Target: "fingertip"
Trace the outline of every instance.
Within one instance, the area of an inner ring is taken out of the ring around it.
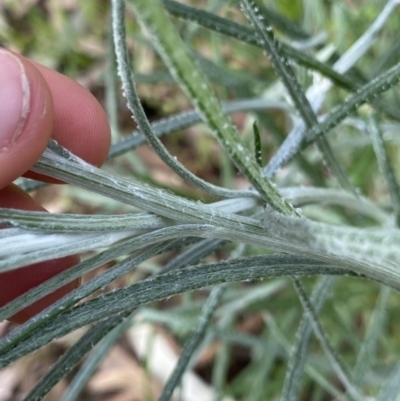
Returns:
[[[2,85],[0,85],[0,115],[2,122],[0,129],[0,163],[2,167],[0,174],[0,188],[3,188],[24,173],[33,165],[43,152],[46,147],[53,129],[53,106],[51,94],[46,82],[38,70],[24,58],[7,50],[0,49],[0,78]]]

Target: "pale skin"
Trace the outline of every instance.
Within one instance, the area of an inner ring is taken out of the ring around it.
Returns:
[[[29,89],[26,101],[28,105],[17,137],[6,146],[0,147],[0,207],[14,208],[28,210],[45,210],[11,182],[22,175],[48,182],[55,182],[55,180],[28,171],[44,151],[50,138],[54,139],[59,143],[89,163],[99,166],[105,161],[110,145],[110,130],[106,115],[98,101],[84,88],[69,78],[55,71],[27,59],[17,54],[0,49],[0,64],[9,57],[20,63],[24,71]],[[76,264],[79,260],[77,256],[71,256],[0,274],[0,306],[1,306],[56,274]],[[10,320],[20,324],[79,285],[78,281],[74,281],[16,314]],[[1,99],[2,95],[0,86],[0,106],[5,99]]]

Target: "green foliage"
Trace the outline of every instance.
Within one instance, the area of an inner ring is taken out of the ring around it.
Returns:
[[[81,21],[79,32],[61,10],[49,10],[59,18],[48,23],[40,7],[19,16],[15,7],[9,6],[11,18],[36,30],[38,41],[32,40],[25,29],[1,28],[0,38],[42,60],[52,55],[51,65],[71,75],[102,62],[106,102],[114,139],[106,169],[95,169],[52,141],[33,169],[114,201],[109,210],[122,203],[131,213],[53,214],[0,209],[0,224],[7,227],[0,231],[0,272],[79,252],[94,251],[93,255],[0,309],[1,321],[57,288],[110,261],[115,264],[0,340],[0,367],[4,367],[73,330],[92,325],[25,398],[39,400],[101,340],[77,374],[65,399],[75,399],[103,356],[131,324],[137,324],[136,311],[145,321],[161,323],[184,338],[183,353],[160,399],[168,400],[202,346],[218,339],[221,346],[210,376],[216,397],[230,396],[236,400],[280,399],[285,400],[361,399],[395,400],[399,393],[398,334],[387,323],[398,316],[400,280],[399,222],[400,206],[396,154],[400,119],[397,84],[399,77],[396,0],[367,2],[355,10],[347,3],[336,1],[235,2],[207,2],[202,9],[170,0],[112,0],[110,7],[89,1],[72,12]],[[230,189],[195,174],[173,155],[167,140],[202,121],[196,133],[216,140],[224,178]],[[158,157],[188,185],[187,196],[173,187],[161,189],[134,152],[147,141]],[[103,295],[84,300],[117,279],[143,267],[153,256],[175,253],[155,274]],[[150,123],[144,108],[149,84],[157,96],[166,85],[176,98],[175,113]],[[121,102],[117,86],[117,70],[126,102],[139,128],[126,136],[116,108]],[[240,316],[254,313],[262,315],[264,330],[259,336],[235,331]],[[235,377],[228,377],[232,349],[236,344],[250,350],[252,357]],[[160,314],[156,301],[201,289],[210,295],[192,300],[184,297],[173,309]],[[108,42],[106,51],[85,56],[80,38],[92,27],[96,39]],[[237,128],[228,114],[246,111]],[[187,97],[184,102],[194,105],[191,111],[181,112],[182,91]],[[30,191],[38,184],[26,180],[18,184]],[[119,174],[126,164],[134,166],[127,177]],[[42,37],[46,27],[59,41]],[[145,72],[138,70],[146,61],[150,64]],[[150,60],[137,59],[145,51]],[[140,170],[144,180],[134,178]],[[385,186],[375,184],[384,179]]]

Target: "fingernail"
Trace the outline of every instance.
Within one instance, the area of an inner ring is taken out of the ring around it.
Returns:
[[[21,133],[28,114],[30,101],[29,84],[22,62],[13,54],[3,49],[0,49],[0,151],[9,149],[15,142]]]

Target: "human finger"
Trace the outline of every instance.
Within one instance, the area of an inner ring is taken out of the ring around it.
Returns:
[[[21,56],[4,49],[0,49],[0,167],[0,189],[3,188],[30,168],[44,151],[53,130],[53,110],[52,97],[48,86],[42,75],[34,66]]]

